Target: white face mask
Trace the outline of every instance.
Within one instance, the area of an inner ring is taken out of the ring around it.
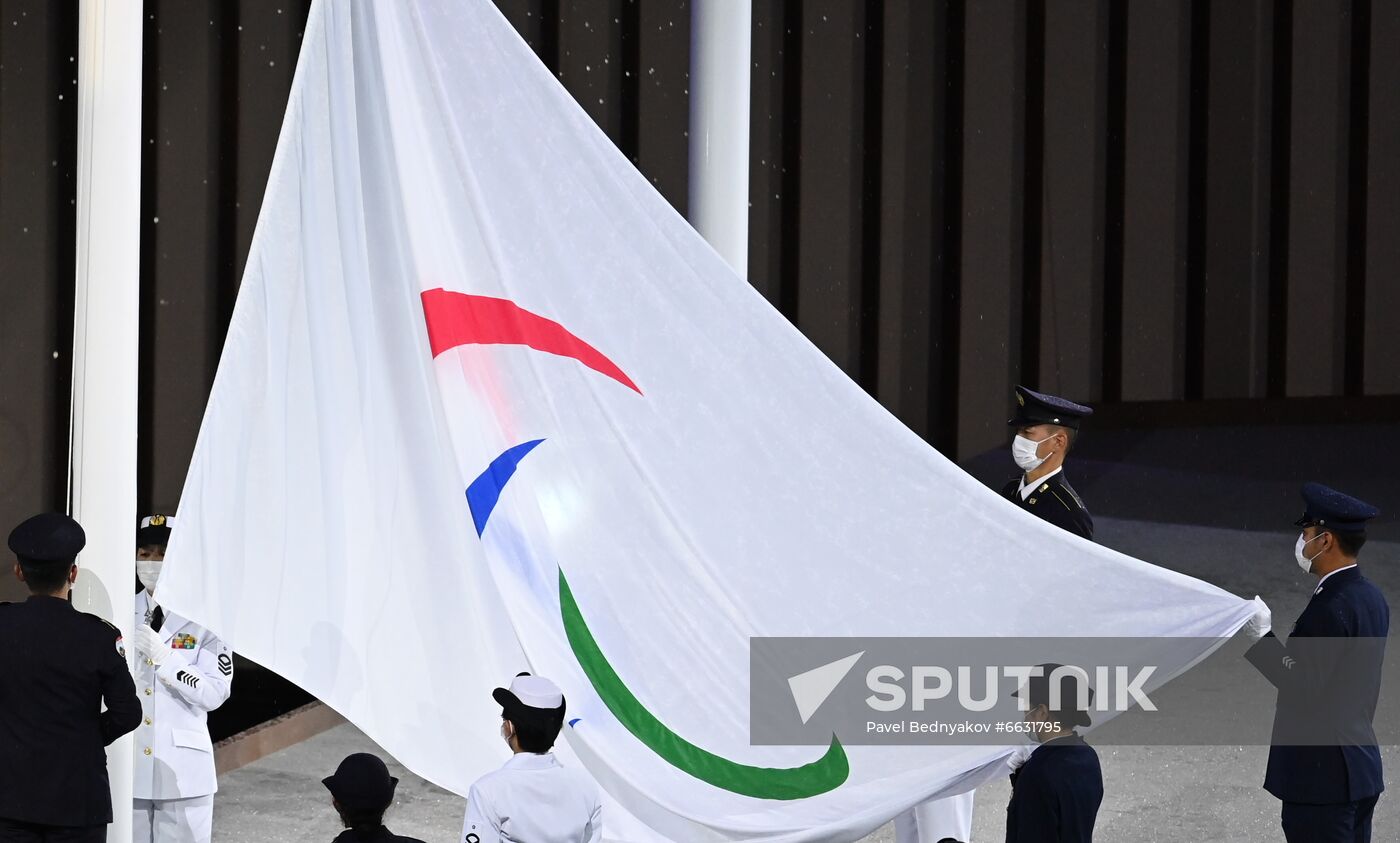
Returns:
[[[148,592],[153,592],[158,580],[163,564],[163,560],[137,559],[136,564],[137,577]]]
[[[1031,472],[1040,466],[1049,457],[1037,457],[1038,446],[1049,439],[1034,441],[1021,434],[1016,434],[1012,444],[1012,451],[1013,457],[1018,467],[1025,472]]]
[[[1300,534],[1295,544],[1295,558],[1299,566],[1304,572],[1311,573],[1312,563],[1319,555],[1320,557],[1322,550],[1310,558],[1304,555],[1304,549],[1311,541],[1321,537],[1322,533],[1319,533],[1311,539],[1305,539],[1304,534]]]

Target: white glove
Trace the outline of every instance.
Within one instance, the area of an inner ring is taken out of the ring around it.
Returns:
[[[170,650],[161,637],[150,625],[144,624],[136,628],[134,635],[137,652],[156,666],[160,666],[170,654]]]
[[[1252,640],[1258,640],[1271,630],[1271,611],[1261,598],[1256,596],[1253,601],[1255,608],[1255,613],[1244,626],[1244,632]]]
[[[1016,747],[1015,751],[1007,760],[1008,767],[1014,772],[1024,765],[1031,755],[1036,747],[1029,744],[1023,744]]]

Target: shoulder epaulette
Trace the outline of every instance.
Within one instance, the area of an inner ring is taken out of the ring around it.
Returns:
[[[1051,494],[1065,507],[1067,511],[1073,512],[1077,512],[1078,510],[1065,501],[1060,495],[1058,489],[1051,489]],[[1070,491],[1071,497],[1075,497],[1076,503],[1079,500],[1073,494],[1072,490],[1066,490]],[[1083,508],[1082,503],[1081,502],[1079,509]]]
[[[1077,493],[1068,482],[1061,480],[1058,485],[1069,494],[1078,507],[1087,511],[1087,508]]]
[[[79,614],[85,617],[91,618],[101,623],[120,636],[120,630],[114,624],[98,615],[85,612],[79,612]]]

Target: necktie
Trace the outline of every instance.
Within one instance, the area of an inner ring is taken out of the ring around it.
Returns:
[[[164,616],[162,607],[157,606],[152,614],[151,621],[151,626],[153,630],[159,632],[163,623]]]

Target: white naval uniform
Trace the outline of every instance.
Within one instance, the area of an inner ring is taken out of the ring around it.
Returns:
[[[917,805],[895,818],[895,831],[896,843],[934,843],[949,838],[966,843],[971,840],[975,790],[961,794],[927,801]]]
[[[159,668],[138,653],[135,679],[143,709],[143,721],[134,734],[133,838],[136,843],[206,843],[211,839],[213,795],[217,789],[212,742],[207,727],[207,714],[229,698],[233,676],[232,650],[204,628],[167,611],[158,634],[171,651]],[[143,591],[136,596],[135,621],[138,626],[149,623],[148,611],[154,611],[149,593]]]
[[[601,805],[596,784],[583,772],[561,766],[552,752],[538,754],[521,752],[516,754],[499,769],[480,778],[470,789],[461,843],[598,843],[601,839]]]

